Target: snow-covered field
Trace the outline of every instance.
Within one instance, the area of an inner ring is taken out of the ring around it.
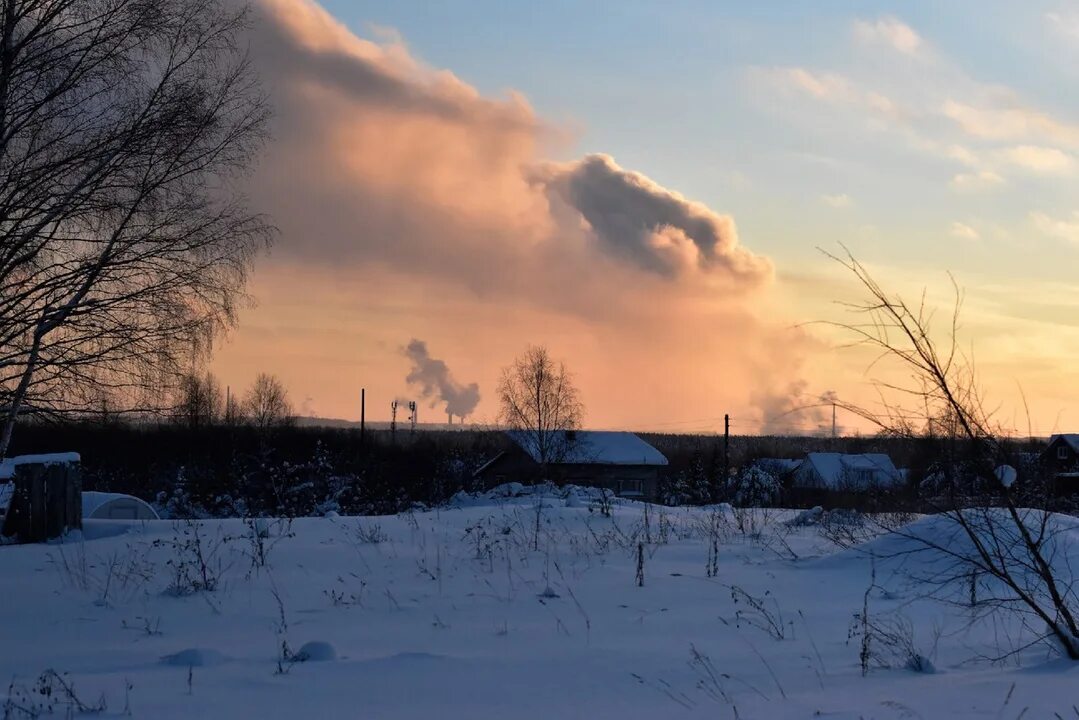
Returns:
[[[876,564],[877,585],[868,598],[871,617],[912,631],[912,646],[935,672],[906,669],[907,655],[875,645],[874,652],[894,667],[861,672],[856,616],[862,609],[871,579],[867,554],[838,548],[814,526],[787,527],[792,512],[753,512],[738,521],[729,509],[648,507],[617,502],[608,518],[581,495],[543,497],[458,499],[453,507],[380,518],[332,517],[281,522],[203,521],[87,522],[83,537],[52,545],[0,547],[0,669],[10,717],[30,717],[51,703],[62,717],[67,711],[69,685],[88,710],[105,701],[104,716],[242,718],[810,718],[1079,717],[1079,669],[1038,644],[1001,663],[988,661],[1025,640],[1016,628],[972,620],[968,609],[923,599],[895,565]],[[638,585],[638,552],[643,558],[643,585]]]

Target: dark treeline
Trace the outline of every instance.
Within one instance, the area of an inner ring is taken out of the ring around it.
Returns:
[[[130,493],[152,502],[174,516],[312,515],[335,511],[345,514],[382,514],[400,511],[414,503],[435,504],[460,489],[470,489],[471,472],[494,453],[503,439],[498,433],[470,432],[396,432],[368,430],[363,440],[356,429],[284,426],[262,429],[248,425],[191,427],[175,424],[134,424],[116,423],[26,424],[18,429],[10,454],[73,451],[81,455],[84,490]]]
[[[397,431],[369,428],[362,439],[359,429],[286,425],[264,429],[248,425],[212,425],[195,427],[174,423],[81,422],[62,424],[25,424],[15,436],[11,454],[74,451],[81,455],[85,490],[129,493],[147,500],[174,516],[314,515],[334,511],[344,514],[380,514],[397,512],[416,503],[435,505],[459,491],[476,491],[472,473],[510,443],[500,431],[483,429]],[[708,501],[713,481],[722,493],[724,468],[729,481],[758,458],[803,458],[808,451],[888,453],[898,467],[908,468],[911,489],[916,488],[940,459],[940,440],[881,437],[821,437],[732,436],[726,445],[722,436],[641,433],[641,437],[659,449],[670,461],[661,478],[661,497],[689,503]],[[1042,442],[1016,443],[1017,452],[1038,452]]]

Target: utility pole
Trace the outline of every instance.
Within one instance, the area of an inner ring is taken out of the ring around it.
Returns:
[[[836,439],[836,405],[833,401],[832,406],[832,436],[833,440]]]
[[[363,446],[365,441],[365,388],[361,388],[361,407],[360,430],[360,445]]]
[[[729,414],[724,414],[724,445],[723,482],[724,491],[729,483],[730,471],[729,439],[730,437],[730,419]]]
[[[396,417],[398,405],[398,401],[394,400],[391,404],[391,443],[395,441],[396,423]]]

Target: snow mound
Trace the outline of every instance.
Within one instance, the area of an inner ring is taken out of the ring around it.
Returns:
[[[487,492],[487,496],[492,498],[505,497],[516,497],[525,494],[525,488],[520,482],[508,482],[494,487]]]
[[[820,521],[824,514],[822,506],[813,506],[815,507],[800,512],[799,514],[786,523],[792,527],[801,527],[819,524]]]
[[[128,520],[112,520],[84,519],[81,535],[81,539],[88,540],[99,540],[121,536],[130,533],[143,532],[145,524],[152,521]],[[64,538],[64,542],[77,542],[80,538],[76,535],[70,533]]]
[[[1022,546],[1021,533],[1015,521],[1004,507],[963,510],[966,528],[956,515],[942,514],[926,516],[818,561],[821,567],[841,568],[852,562],[874,558],[878,571],[895,572],[914,580],[941,583],[953,581],[957,573],[967,573],[971,567],[964,568],[965,558],[975,558],[979,556],[972,535],[995,556],[1004,557],[1001,561],[1021,582],[1028,573],[1030,560]],[[1046,517],[1040,510],[1018,509],[1017,513],[1033,537],[1043,533],[1041,553],[1063,577],[1071,577],[1071,568],[1079,559],[1079,518],[1053,513]],[[994,592],[1006,592],[994,583]]]
[[[335,647],[328,642],[322,641],[311,641],[306,643],[292,656],[292,660],[296,662],[318,662],[333,661],[337,659],[337,653]]]
[[[880,557],[897,556],[934,547],[945,548],[950,552],[972,552],[974,548],[970,537],[957,518],[947,514],[938,514],[924,517],[866,543],[858,548],[863,552],[872,553]],[[992,541],[991,531],[995,531],[1002,542],[1014,536],[1018,540],[1018,527],[1006,509],[1001,508],[963,510],[964,517],[971,531],[981,537],[986,544]],[[1048,518],[1044,518],[1042,511],[1031,509],[1018,509],[1018,515],[1032,533],[1037,534],[1039,526],[1044,520],[1046,527],[1045,542],[1050,545],[1057,541],[1062,542],[1079,540],[1079,519],[1056,513],[1050,513]]]
[[[1009,465],[1001,465],[995,469],[995,475],[999,482],[1005,487],[1011,487],[1017,479],[1018,475],[1016,469]]]
[[[216,650],[205,648],[189,648],[179,652],[161,657],[162,664],[179,667],[205,667],[218,665],[225,661],[224,656]]]
[[[935,674],[937,671],[935,666],[931,660],[920,654],[915,654],[908,658],[905,667],[910,671],[923,674]]]

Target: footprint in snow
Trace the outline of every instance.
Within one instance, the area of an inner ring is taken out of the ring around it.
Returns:
[[[163,656],[161,660],[163,664],[180,667],[204,667],[217,665],[225,662],[225,657],[218,651],[206,648],[189,648],[176,653]]]

